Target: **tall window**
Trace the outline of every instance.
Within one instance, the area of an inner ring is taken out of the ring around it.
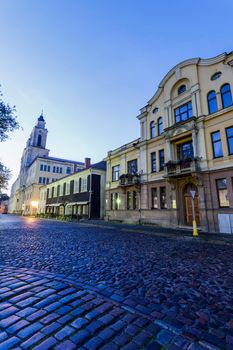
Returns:
[[[137,159],[133,160],[132,160],[128,162],[128,174],[134,175],[137,174]]]
[[[39,183],[42,183],[42,177],[39,177]]]
[[[50,172],[50,168],[51,168],[49,164],[48,166],[48,172]]]
[[[119,208],[120,201],[119,200],[119,193],[111,193],[111,210],[118,210]]]
[[[160,187],[160,208],[163,209],[167,209],[166,193],[166,187]]]
[[[222,145],[220,131],[216,131],[211,134],[212,141],[213,155],[214,158],[218,158],[223,156]]]
[[[153,120],[150,124],[150,138],[154,138],[155,136],[155,123]]]
[[[38,135],[37,143],[37,147],[41,147],[41,142],[42,138],[41,135]]]
[[[66,194],[66,183],[64,183],[63,186],[63,196],[67,195]]]
[[[229,202],[227,190],[227,180],[224,178],[220,179],[217,179],[216,182],[218,196],[219,204],[220,207],[229,207]]]
[[[152,188],[151,191],[152,207],[152,209],[157,209],[158,207],[158,201],[157,188]]]
[[[164,118],[160,117],[158,119],[158,135],[161,135],[163,132],[163,119]]]
[[[218,110],[216,95],[215,91],[210,91],[207,96],[208,106],[209,114],[211,114],[217,112]]]
[[[164,169],[165,161],[164,154],[164,150],[162,149],[163,150],[159,150],[159,167],[160,171],[163,171]]]
[[[157,171],[156,166],[156,152],[152,152],[151,155],[151,172],[156,172]]]
[[[138,208],[137,193],[136,191],[127,191],[127,210],[136,210]]]
[[[112,181],[118,181],[119,179],[120,165],[115,165],[117,166],[113,166],[112,169]]]
[[[40,164],[40,171],[43,171],[43,164]]]
[[[71,167],[67,167],[66,170],[66,174],[71,174]],[[56,171],[59,172],[59,171],[60,170]]]
[[[181,160],[187,159],[190,158],[192,159],[193,157],[193,145],[191,140],[190,142],[188,142],[181,144],[178,145],[177,148],[178,159]]]
[[[176,123],[187,120],[193,116],[192,109],[192,103],[190,102],[186,103],[186,104],[179,107],[175,109],[175,121]]]
[[[131,210],[132,208],[132,192],[131,191],[127,191],[127,210]]]
[[[222,86],[220,92],[221,90],[221,95],[223,108],[226,108],[232,105],[233,104],[231,91],[230,84],[226,84]]]
[[[228,148],[229,155],[232,155],[233,153],[233,127],[230,127],[226,129],[226,134],[227,138]]]
[[[79,192],[81,192],[82,184],[82,178],[79,178]]]
[[[186,85],[181,85],[178,89],[178,95],[179,95],[185,92],[186,90]]]

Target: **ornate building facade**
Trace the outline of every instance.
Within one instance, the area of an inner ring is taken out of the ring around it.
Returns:
[[[196,220],[199,227],[205,231],[214,232],[233,232],[233,106],[232,101],[233,79],[233,52],[208,59],[189,59],[178,64],[168,72],[161,82],[155,94],[141,110],[138,118],[140,125],[140,137],[133,141],[115,150],[109,152],[105,159],[107,163],[106,198],[106,219],[133,222],[150,223],[172,227],[186,227],[192,225],[193,217],[191,191],[195,191],[194,203]]]
[[[12,186],[9,204],[9,212],[12,213],[27,215],[37,214],[39,202],[39,188],[44,184],[50,183],[64,176],[78,171],[84,169],[84,163],[75,161],[52,157],[48,156],[50,151],[46,148],[47,134],[47,130],[45,127],[45,121],[43,115],[40,115],[27,142],[22,156],[19,176]]]

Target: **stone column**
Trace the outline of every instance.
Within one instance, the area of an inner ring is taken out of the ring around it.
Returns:
[[[197,132],[195,128],[192,130],[192,137],[193,149],[193,153],[194,157],[197,157],[198,156],[197,151],[197,134],[196,134]]]
[[[216,95],[217,102],[218,110],[221,110],[223,108],[221,94],[220,92],[217,92]]]
[[[196,117],[198,116],[197,110],[197,107],[196,102],[195,93],[193,93],[192,96],[192,104],[193,116],[197,116]]]

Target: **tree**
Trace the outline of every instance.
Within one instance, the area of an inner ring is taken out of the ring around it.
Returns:
[[[10,169],[9,170],[6,166],[5,167],[1,161],[0,164],[0,193],[2,189],[7,189],[8,183],[9,180],[11,176],[11,172]]]
[[[10,105],[5,103],[2,99],[2,94],[0,91],[0,142],[7,140],[9,137],[8,133],[13,131],[19,128],[19,125],[16,119],[15,112],[16,111],[15,106],[11,107]]]
[[[5,103],[2,99],[2,94],[0,91],[0,142],[6,141],[9,137],[8,133],[13,131],[19,128],[19,124],[17,120],[16,119],[15,113],[16,111],[15,106],[11,107],[10,105]],[[0,193],[2,189],[6,189],[11,175],[11,171],[1,162],[0,163]]]

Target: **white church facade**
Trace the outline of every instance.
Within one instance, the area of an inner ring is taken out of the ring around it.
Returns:
[[[9,212],[12,213],[26,215],[33,215],[37,213],[40,193],[39,190],[41,186],[55,181],[65,176],[84,169],[84,163],[76,161],[48,156],[50,151],[46,147],[47,135],[48,131],[45,127],[45,121],[43,115],[40,115],[37,121],[28,140],[21,159],[21,165],[18,177],[12,186],[9,204]]]

